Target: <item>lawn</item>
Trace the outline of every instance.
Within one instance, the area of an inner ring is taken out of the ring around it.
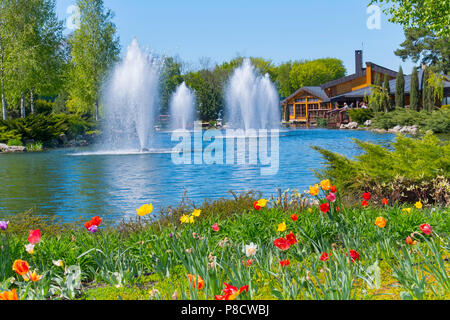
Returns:
[[[0,298],[37,299],[125,300],[172,299],[217,299],[266,300],[279,299],[312,300],[433,299],[450,299],[449,260],[450,244],[449,239],[450,221],[448,208],[425,206],[420,202],[409,205],[375,201],[369,193],[361,194],[361,203],[346,207],[340,200],[340,192],[326,182],[313,186],[306,195],[293,191],[282,194],[279,198],[265,200],[252,193],[205,203],[200,208],[194,208],[185,203],[156,219],[152,214],[152,206],[144,206],[137,210],[136,219],[109,225],[100,217],[65,225],[29,213],[9,218],[0,225],[0,240],[3,244],[0,256]]]

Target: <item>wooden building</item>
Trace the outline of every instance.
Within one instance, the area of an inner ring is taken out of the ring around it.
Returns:
[[[344,123],[349,118],[337,111],[333,112],[345,103],[356,106],[364,99],[365,89],[370,89],[374,83],[376,74],[380,74],[382,80],[386,76],[391,80],[396,78],[397,72],[375,64],[369,61],[363,69],[363,53],[360,49],[355,52],[355,73],[345,77],[325,83],[320,86],[314,87],[302,87],[281,102],[283,109],[283,120],[295,126],[300,125],[316,125],[318,117],[325,118],[336,117],[336,125],[340,125],[339,121],[340,117]]]

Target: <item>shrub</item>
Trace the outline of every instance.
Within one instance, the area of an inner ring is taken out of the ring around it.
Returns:
[[[8,146],[23,146],[22,141],[19,139],[12,139],[8,140]]]
[[[348,111],[349,115],[352,120],[353,121],[357,122],[359,125],[363,125],[366,121],[372,119],[374,114],[372,110],[370,109],[352,109]]]
[[[446,133],[450,132],[450,109],[442,109],[429,112],[424,110],[420,111],[410,110],[411,109],[402,108],[388,113],[376,113],[373,118],[372,125],[374,128],[385,129],[390,129],[396,126],[408,126],[417,125],[424,130],[431,130],[435,133]]]
[[[413,199],[420,199],[425,203],[450,204],[450,144],[441,141],[431,133],[427,133],[422,139],[409,138],[399,135],[394,143],[390,146],[386,147],[366,142],[355,140],[356,144],[366,152],[352,160],[340,155],[318,147],[313,148],[320,152],[326,161],[324,170],[315,173],[319,178],[329,178],[340,187],[346,190],[347,195],[350,199],[352,194],[370,191],[380,198],[387,197],[403,202]]]
[[[318,117],[316,121],[318,127],[324,128],[328,127],[328,120],[325,118]]]

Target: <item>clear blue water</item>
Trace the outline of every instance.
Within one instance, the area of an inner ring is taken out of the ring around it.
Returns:
[[[250,190],[261,191],[266,198],[277,194],[277,188],[284,190],[289,188],[303,191],[317,181],[312,170],[323,168],[323,159],[310,146],[319,146],[352,157],[361,153],[351,138],[356,138],[381,144],[386,144],[394,139],[394,135],[356,131],[316,129],[314,130],[291,130],[280,133],[280,147],[279,170],[277,174],[272,176],[261,176],[259,165],[174,165],[170,153],[127,154],[119,155],[115,154],[103,155],[90,153],[97,150],[93,147],[82,149],[59,149],[41,153],[15,154],[0,154],[0,217],[25,211],[32,207],[37,214],[62,217],[63,221],[69,222],[81,216],[88,218],[94,215],[99,215],[110,221],[119,221],[122,217],[135,216],[136,208],[146,203],[154,203],[156,215],[161,208],[179,204],[185,190],[189,199],[199,206],[205,199],[215,199],[232,196],[227,191],[241,192]],[[170,133],[157,133],[153,140],[159,149],[169,150],[178,143],[170,142]]]

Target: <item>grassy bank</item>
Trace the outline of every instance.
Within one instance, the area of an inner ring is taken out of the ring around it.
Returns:
[[[159,220],[151,219],[150,208],[143,207],[136,219],[109,226],[97,219],[86,225],[83,220],[70,224],[61,224],[27,214],[10,218],[8,227],[0,232],[2,244],[0,271],[0,292],[16,290],[19,299],[210,299],[221,298],[258,299],[450,299],[449,261],[450,253],[450,221],[448,208],[422,207],[420,202],[413,205],[382,204],[376,199],[364,200],[361,195],[361,204],[346,208],[340,201],[340,192],[333,193],[337,198],[330,197],[330,186],[324,183],[325,191],[313,187],[310,192],[314,195],[285,194],[279,199],[255,202],[259,197],[253,193],[237,196],[233,199],[210,202],[195,210],[186,202],[170,211]],[[16,263],[16,270],[23,272],[23,277],[11,269],[17,259],[25,260],[29,267],[24,270]],[[35,243],[32,254],[25,247],[30,241]],[[225,282],[237,288],[223,291]],[[30,237],[29,231],[40,229],[40,240],[36,232]]]

